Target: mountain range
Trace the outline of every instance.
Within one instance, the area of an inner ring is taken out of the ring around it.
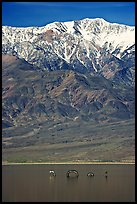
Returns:
[[[85,19],[68,22],[55,22],[42,27],[29,27],[25,28],[6,26],[2,26],[2,108],[3,144],[4,160],[9,161],[21,160],[22,157],[29,161],[39,160],[43,161],[61,159],[60,147],[65,155],[66,160],[79,160],[83,152],[82,161],[87,155],[87,160],[100,159],[104,158],[108,160],[134,159],[134,127],[135,105],[135,27],[111,23],[99,18],[93,19]],[[28,148],[27,152],[39,146],[43,148],[42,144],[45,148],[49,147],[48,151],[43,150],[41,155],[29,159],[27,154],[23,157],[23,147]],[[74,149],[73,145],[79,146],[77,154],[74,150],[73,155],[65,153],[66,143],[69,148]],[[113,146],[110,148],[114,154],[109,157],[106,153],[105,147],[112,142]],[[93,144],[96,146],[98,154],[91,150]],[[101,126],[104,131],[103,139],[100,133]],[[126,125],[125,131],[121,132],[120,127]],[[102,149],[102,153],[99,154],[101,144],[105,144]],[[17,151],[21,152],[18,157],[15,152]],[[117,126],[114,132],[112,126]],[[116,141],[118,135],[118,144]],[[57,152],[53,154],[56,148]],[[115,139],[110,140],[110,137]]]

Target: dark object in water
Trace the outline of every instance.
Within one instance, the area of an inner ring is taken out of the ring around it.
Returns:
[[[108,176],[108,172],[106,170],[105,175],[106,179]]]
[[[92,172],[88,172],[90,173],[87,173],[88,178],[89,177],[94,176],[94,173]]]
[[[68,177],[70,177],[71,174],[75,174],[77,178],[79,175],[78,171],[74,170],[68,170],[67,174],[65,175]]]
[[[51,170],[49,171],[50,175],[55,176],[56,176],[56,174],[54,170]]]

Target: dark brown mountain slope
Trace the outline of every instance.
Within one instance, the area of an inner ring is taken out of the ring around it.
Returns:
[[[4,160],[10,160],[15,161],[15,155],[9,159],[9,148],[14,151],[21,147],[29,147],[45,144],[60,144],[69,143],[70,147],[77,144],[81,141],[84,148],[88,155],[88,159],[90,159],[89,147],[92,146],[92,136],[98,142],[103,144],[105,140],[111,136],[114,139],[110,142],[114,144],[115,136],[119,134],[119,139],[124,136],[129,140],[130,133],[132,136],[132,131],[124,133],[115,133],[111,132],[111,127],[108,132],[105,127],[119,122],[118,128],[122,121],[131,121],[134,117],[134,88],[123,85],[118,85],[108,79],[101,76],[93,76],[80,74],[73,71],[65,70],[51,71],[53,72],[43,71],[14,56],[2,55],[2,110],[3,132],[3,136]],[[125,149],[121,156],[116,157],[119,159],[124,158],[132,158],[134,153],[130,151],[129,156],[125,154]],[[103,123],[104,136],[98,132],[98,126],[102,125]],[[90,131],[94,128],[94,133],[91,137]],[[86,150],[85,141],[90,141],[90,143],[86,144],[88,148]],[[98,152],[94,159],[100,158]],[[71,155],[66,155],[66,158],[71,159]],[[115,131],[120,131],[117,127]],[[121,143],[122,147],[126,143]],[[79,152],[83,151],[81,148]],[[107,159],[111,159],[108,156]]]

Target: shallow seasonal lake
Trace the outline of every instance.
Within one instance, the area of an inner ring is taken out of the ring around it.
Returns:
[[[135,202],[135,165],[129,164],[85,164],[44,164],[24,164],[26,165],[21,164],[19,165],[2,165],[2,201],[5,202]],[[77,177],[72,174],[67,178],[66,174],[70,170],[78,170],[79,176]],[[50,175],[48,171],[53,170],[57,173],[55,177]],[[87,174],[89,172],[93,172],[95,176],[88,177]]]

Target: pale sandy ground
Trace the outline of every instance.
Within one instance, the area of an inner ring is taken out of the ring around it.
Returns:
[[[38,162],[40,163],[36,162],[34,162],[30,163],[32,162],[28,163],[27,162],[25,163],[14,163],[10,162],[12,163],[8,162],[2,162],[2,165],[23,165],[21,164],[25,165],[28,164],[26,165],[39,164],[43,164],[47,165],[56,164],[78,164],[76,165],[83,164],[100,164],[98,165],[103,164],[124,164],[122,165],[127,164],[135,164],[135,161],[130,161],[116,162],[95,162],[97,161],[93,162],[86,162],[82,161],[84,162]]]

